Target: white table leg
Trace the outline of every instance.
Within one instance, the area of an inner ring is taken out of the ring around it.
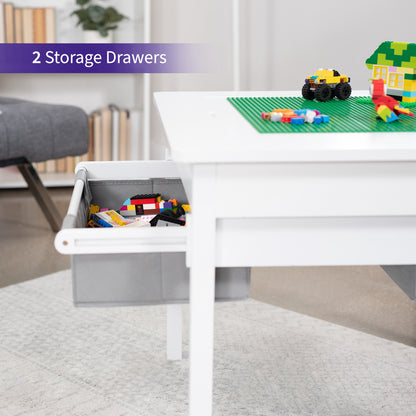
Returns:
[[[182,360],[182,304],[167,304],[167,360]]]
[[[214,309],[215,287],[215,222],[214,209],[211,202],[215,193],[215,166],[209,165],[194,166],[191,203],[192,211],[192,218],[190,230],[190,283],[190,359],[189,414],[193,416],[212,416],[213,360]]]

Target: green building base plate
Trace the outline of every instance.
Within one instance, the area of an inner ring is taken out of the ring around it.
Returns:
[[[403,115],[399,116],[399,120],[391,123],[386,123],[382,120],[377,118],[375,107],[358,102],[365,97],[352,97],[345,101],[336,99],[326,102],[311,101],[298,97],[229,97],[228,100],[259,133],[334,133],[367,132],[403,132],[416,131],[416,118]],[[261,112],[270,112],[277,108],[286,109],[312,109],[317,110],[322,114],[330,116],[330,123],[294,125],[287,123],[277,123],[261,119]]]

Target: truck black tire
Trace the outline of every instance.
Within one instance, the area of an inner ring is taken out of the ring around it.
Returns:
[[[308,100],[312,100],[315,98],[315,94],[313,90],[312,92],[310,85],[305,83],[303,86],[302,90],[302,94],[303,98],[304,98]]]
[[[351,94],[351,87],[349,83],[344,83],[339,83],[335,88],[335,94],[337,98],[341,100],[345,100],[349,98]]]
[[[330,86],[326,84],[321,84],[316,87],[315,93],[315,97],[318,101],[325,102],[331,99],[332,97],[332,91]]]

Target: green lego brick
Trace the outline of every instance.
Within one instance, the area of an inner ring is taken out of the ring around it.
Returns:
[[[405,80],[416,80],[416,74],[405,74]]]
[[[407,68],[413,69],[416,68],[416,56],[410,56],[408,60],[408,61],[403,60],[401,63],[401,66]]]
[[[326,102],[311,101],[298,97],[228,97],[228,100],[253,127],[260,133],[333,133],[356,132],[401,132],[416,131],[416,119],[406,116],[401,116],[399,122],[387,123],[377,118],[375,108],[369,97],[354,97],[344,101],[336,99]],[[276,123],[261,119],[261,112],[270,112],[277,108],[300,109],[314,109],[330,116],[330,123],[294,125],[287,123]],[[362,100],[367,99],[372,105],[362,104]]]

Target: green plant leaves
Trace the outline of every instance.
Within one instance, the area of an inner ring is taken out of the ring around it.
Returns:
[[[78,17],[78,21],[77,25],[79,25],[84,22],[88,20],[88,14],[86,10],[84,9],[77,9],[79,10],[75,10],[71,15],[75,15]]]
[[[105,10],[103,7],[96,5],[91,5],[85,10],[87,10],[88,16],[91,22],[98,24],[103,25],[105,24],[104,19]]]
[[[104,14],[104,20],[106,24],[115,23],[119,22],[125,18],[126,17],[119,13],[118,13],[116,9],[112,7],[109,7],[105,9]]]
[[[113,7],[109,7],[105,8],[98,5],[90,4],[91,0],[76,0],[76,2],[81,8],[72,12],[71,15],[75,15],[78,17],[78,21],[77,25],[82,25],[83,30],[96,30],[104,37],[108,35],[108,31],[116,29],[118,26],[114,24],[128,18],[121,14]]]

